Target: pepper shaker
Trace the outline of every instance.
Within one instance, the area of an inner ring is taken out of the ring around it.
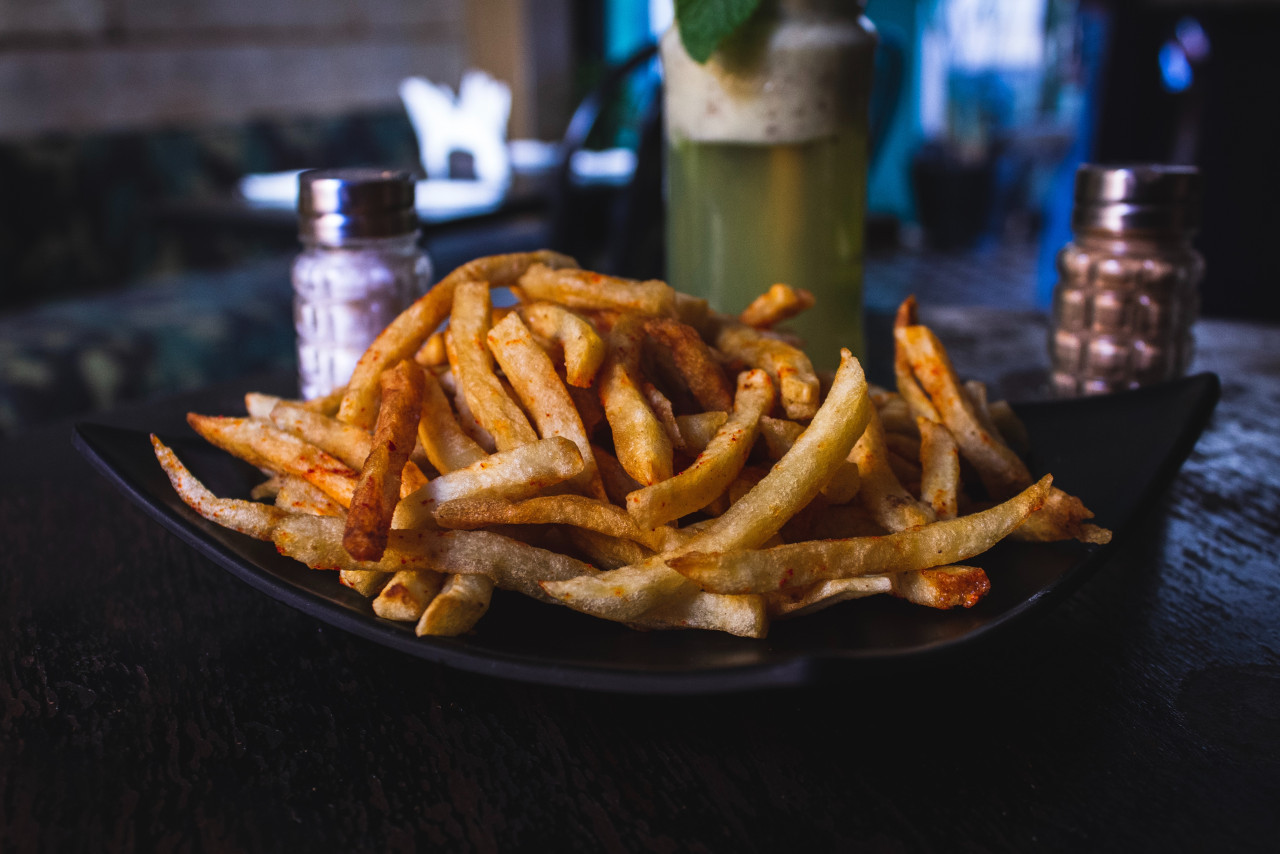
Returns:
[[[347,383],[360,356],[387,325],[430,285],[432,269],[427,255],[418,247],[419,223],[415,210],[414,183],[409,173],[372,169],[310,170],[299,175],[299,236],[304,248],[292,265],[300,392],[305,399],[322,396]]]
[[[1200,175],[1194,167],[1158,165],[1106,166],[1085,164],[1076,173],[1072,242],[1060,251],[1057,260],[1059,279],[1053,297],[1053,326],[1050,337],[1051,379],[1054,392],[1061,396],[1109,393],[1176,378],[1187,371],[1193,352],[1192,326],[1199,309],[1198,287],[1204,271],[1204,259],[1190,243],[1200,220]]]

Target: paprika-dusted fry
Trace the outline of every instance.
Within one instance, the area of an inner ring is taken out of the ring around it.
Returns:
[[[812,307],[816,303],[813,294],[806,289],[797,289],[782,283],[775,283],[765,293],[757,297],[741,314],[738,319],[743,324],[758,328],[768,328],[791,318]]]
[[[629,475],[643,485],[651,485],[672,476],[672,449],[669,437],[643,395],[640,376],[640,351],[643,339],[643,316],[623,315],[608,333],[608,352],[599,376],[600,398],[612,433],[617,458]]]
[[[380,381],[381,401],[371,448],[366,459],[348,512],[343,544],[352,556],[364,560],[376,560],[381,556],[400,495],[401,475],[414,444],[421,412],[425,381],[422,367],[411,360],[405,360],[383,373]]]

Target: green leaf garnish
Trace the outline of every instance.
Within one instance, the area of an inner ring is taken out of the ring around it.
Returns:
[[[675,0],[675,14],[683,44],[689,55],[699,63],[705,63],[721,42],[750,18],[760,4],[760,0]]]

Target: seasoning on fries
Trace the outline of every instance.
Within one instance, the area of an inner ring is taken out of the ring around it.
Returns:
[[[252,499],[213,496],[154,435],[156,456],[182,499],[205,519],[259,539],[371,599],[372,614],[413,625],[417,635],[460,635],[477,627],[496,587],[642,629],[701,628],[763,638],[771,620],[801,617],[853,599],[884,594],[930,608],[972,607],[992,584],[975,560],[1002,539],[1110,541],[1081,501],[1031,475],[1024,462],[1026,432],[1005,401],[989,401],[985,385],[960,382],[938,338],[918,321],[914,299],[905,300],[895,321],[894,391],[869,387],[857,358],[843,350],[839,371],[818,377],[808,356],[776,324],[814,306],[809,293],[776,284],[739,317],[723,316],[659,281],[635,281],[582,270],[568,257],[545,251],[480,258],[454,271],[389,325],[361,359],[348,387],[318,401],[288,401],[254,393],[246,396],[247,417],[188,416],[202,437],[268,473]],[[510,287],[521,303],[512,311],[491,308],[492,287]]]

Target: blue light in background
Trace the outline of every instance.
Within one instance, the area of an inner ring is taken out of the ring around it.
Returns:
[[[1170,40],[1162,46],[1158,54],[1158,60],[1163,85],[1166,90],[1173,93],[1183,92],[1189,88],[1193,81],[1193,72],[1192,67],[1182,46],[1176,42]]]

